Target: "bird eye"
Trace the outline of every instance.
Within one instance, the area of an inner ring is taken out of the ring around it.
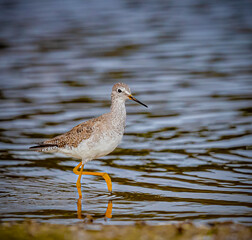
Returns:
[[[123,91],[120,89],[117,90],[119,94],[120,93]]]

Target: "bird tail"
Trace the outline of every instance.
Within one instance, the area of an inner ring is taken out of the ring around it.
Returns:
[[[28,149],[38,151],[43,151],[47,152],[48,150],[48,152],[56,149],[57,147],[58,149],[58,145],[56,144],[46,144],[42,143],[34,146],[32,146]]]

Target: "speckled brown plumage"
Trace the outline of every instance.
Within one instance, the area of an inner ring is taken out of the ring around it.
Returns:
[[[69,131],[61,135],[57,136],[54,138],[43,142],[43,144],[49,144],[56,145],[60,148],[64,147],[67,145],[71,147],[77,147],[80,142],[85,139],[88,139],[92,133],[93,131],[92,123],[94,123],[96,119],[92,119],[88,121],[80,124],[76,126]]]
[[[49,140],[43,142],[42,144],[55,145],[60,148],[63,148],[67,146],[70,147],[77,147],[80,143],[82,141],[90,138],[90,137],[95,130],[95,129],[99,128],[99,125],[103,122],[106,115],[107,114],[105,114],[96,118],[88,120],[88,121],[81,123],[78,125],[74,127],[69,131],[61,135],[55,137]]]

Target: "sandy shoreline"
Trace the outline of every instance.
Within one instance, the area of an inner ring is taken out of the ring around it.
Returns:
[[[90,223],[81,223],[74,225],[64,225],[44,223],[40,223],[32,221],[26,221],[21,223],[5,222],[0,225],[0,233],[1,239],[24,239],[58,239],[73,240],[77,239],[94,240],[101,240],[111,239],[115,240],[124,239],[129,240],[138,239],[142,239],[146,240],[151,239],[156,239],[160,240],[165,239],[178,240],[189,239],[198,240],[202,239],[207,240],[231,240],[248,240],[252,239],[252,227],[240,224],[230,222],[222,223],[215,223],[198,225],[188,222],[183,222],[175,224],[171,224],[151,226],[141,222],[128,226],[106,225],[98,225]]]

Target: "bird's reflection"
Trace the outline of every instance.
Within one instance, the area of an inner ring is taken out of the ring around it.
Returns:
[[[77,203],[77,215],[78,219],[83,219],[82,214],[82,197],[79,197]],[[109,200],[108,203],[107,208],[105,214],[105,218],[112,218],[112,210],[113,206],[112,204],[112,200]]]

